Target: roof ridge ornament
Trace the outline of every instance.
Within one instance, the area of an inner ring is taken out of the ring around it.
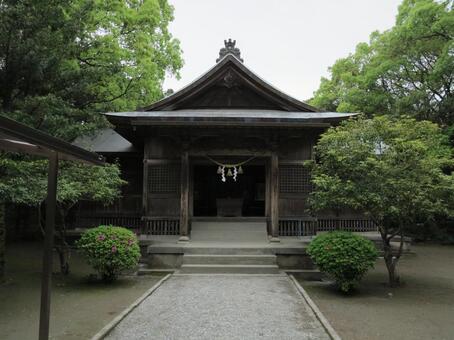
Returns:
[[[243,58],[242,60],[241,55],[240,49],[235,47],[236,43],[236,40],[233,40],[229,38],[228,40],[224,40],[224,43],[225,47],[221,48],[219,52],[219,58],[216,59],[216,63],[223,59],[226,55],[231,54],[236,57],[239,61],[243,62]]]

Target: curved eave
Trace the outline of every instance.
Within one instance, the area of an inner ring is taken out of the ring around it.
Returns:
[[[262,79],[253,72],[234,56],[230,54],[228,54],[212,68],[200,77],[188,85],[171,95],[146,107],[138,109],[138,111],[155,111],[172,109],[174,105],[192,96],[197,94],[212,83],[216,79],[216,75],[225,67],[232,65],[243,75],[245,80],[252,83],[263,91],[262,92],[281,105],[287,111],[318,112],[318,109],[310,105],[296,99],[279,90]]]
[[[178,110],[176,111],[160,111],[142,112],[144,111],[106,113],[108,120],[115,125],[144,126],[251,126],[285,126],[289,127],[310,126],[330,126],[357,114],[353,113],[321,112],[290,112],[270,110],[266,111],[256,110]]]

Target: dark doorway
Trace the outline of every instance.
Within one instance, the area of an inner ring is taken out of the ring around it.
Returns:
[[[235,182],[232,177],[226,177],[226,182],[221,182],[221,177],[217,172],[217,166],[207,165],[194,165],[194,216],[241,217],[239,216],[261,217],[265,216],[265,167],[258,165],[247,165],[243,166],[244,173],[238,176]]]

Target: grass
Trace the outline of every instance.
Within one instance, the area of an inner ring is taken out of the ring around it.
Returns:
[[[161,276],[121,276],[118,281],[110,285],[95,281],[88,276],[93,272],[73,250],[70,262],[72,272],[66,277],[54,273],[52,285],[50,334],[52,339],[88,339],[101,329],[106,324],[159,280]],[[6,263],[7,267],[6,282],[0,286],[0,339],[37,339],[39,316],[41,268],[42,251],[39,243],[20,243],[7,245]],[[58,273],[58,260],[54,258],[54,271]]]
[[[379,260],[375,268],[369,272],[356,291],[349,295],[342,295],[332,284],[325,282],[318,282],[300,281],[311,297],[334,327],[341,337],[352,340],[397,339],[403,340],[428,339],[435,339],[440,340],[453,338],[454,330],[454,246],[416,245],[411,247],[415,254],[411,254],[403,258],[398,267],[403,285],[397,288],[390,288],[386,285],[387,279],[387,274],[383,260]]]

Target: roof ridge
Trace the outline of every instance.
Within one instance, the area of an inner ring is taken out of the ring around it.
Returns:
[[[174,106],[181,102],[190,98],[209,86],[216,79],[215,75],[230,64],[237,68],[243,74],[239,74],[245,81],[255,87],[254,91],[261,91],[261,95],[265,96],[277,105],[283,108],[284,111],[295,111],[318,112],[318,109],[287,94],[270,84],[260,77],[244,64],[234,55],[229,53],[224,56],[220,61],[195,80],[169,96],[162,99],[150,105],[138,109],[137,111],[146,111],[173,110],[172,105]]]

